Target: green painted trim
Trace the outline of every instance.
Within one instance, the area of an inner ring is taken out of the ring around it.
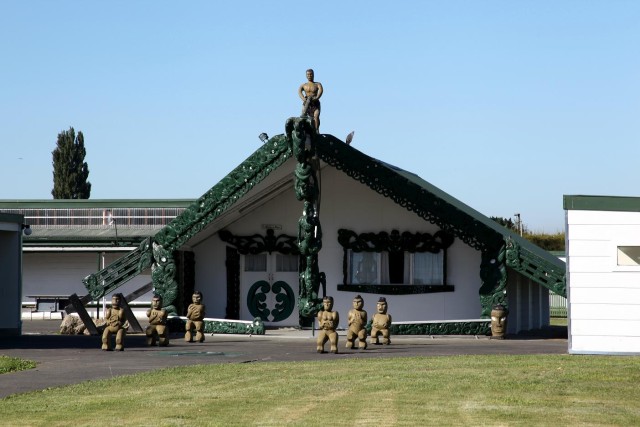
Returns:
[[[0,212],[0,222],[4,222],[20,224],[24,223],[24,216],[20,214],[16,214],[4,213]]]
[[[564,210],[577,210],[600,211],[640,212],[640,197],[605,196],[571,195],[563,195],[563,206]]]
[[[217,321],[204,319],[204,332],[214,334],[233,334],[256,335],[265,335],[265,326],[261,319],[257,318],[250,324],[233,320]],[[167,325],[171,333],[184,333],[186,325],[186,318],[182,317],[169,317],[167,320]]]
[[[369,293],[387,295],[397,295],[420,294],[448,292],[454,292],[455,290],[454,285],[416,285],[400,284],[396,285],[392,284],[386,285],[360,284],[337,284],[337,291],[342,291],[358,293]]]
[[[62,199],[40,200],[34,199],[32,200],[0,200],[0,209],[43,209],[66,208],[124,208],[178,208],[183,207],[187,209],[196,199],[100,199]]]
[[[484,256],[504,246],[507,241],[517,243],[519,257],[526,258],[527,262],[511,267],[543,286],[563,294],[565,263],[554,256],[473,209],[422,179],[416,175],[370,157],[330,135],[318,135],[316,144],[321,159],[332,166],[410,211],[414,212],[420,217],[436,225],[475,249],[482,251]],[[492,301],[500,300],[500,286],[494,277],[487,281],[483,280],[481,299],[483,303],[483,313],[490,311]],[[527,274],[532,268],[535,274]],[[553,276],[550,281],[547,276]]]
[[[63,238],[49,239],[44,238],[38,239],[27,239],[25,235],[23,246],[28,247],[86,247],[97,246],[101,247],[106,246],[111,246],[115,247],[122,246],[136,246],[150,236],[124,237],[119,236],[117,245],[115,241],[115,237],[111,238],[105,238],[101,239],[93,238],[89,240],[68,238],[68,239]]]
[[[476,322],[447,322],[431,323],[399,324],[392,324],[390,330],[392,335],[487,335],[491,335],[490,321],[488,318],[486,321]]]
[[[156,233],[154,240],[168,249],[174,250],[178,249],[236,203],[250,190],[286,161],[291,155],[291,149],[284,135],[277,135],[270,139],[202,196],[190,205],[185,211]]]

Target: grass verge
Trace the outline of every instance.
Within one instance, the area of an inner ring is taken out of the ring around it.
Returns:
[[[239,425],[279,426],[284,425],[319,426],[332,425],[640,425],[640,357],[628,357],[559,355],[533,356],[490,355],[470,356],[334,360],[318,362],[231,364],[204,365],[174,368],[13,396],[0,400],[0,411],[4,425],[93,425],[97,422],[115,419],[119,425],[161,426],[200,425],[234,426]]]
[[[36,363],[32,361],[11,357],[0,355],[0,374],[5,374],[5,373],[18,371],[35,368]]]

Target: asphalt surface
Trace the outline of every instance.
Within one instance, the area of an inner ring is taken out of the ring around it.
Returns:
[[[501,354],[567,354],[568,346],[566,338],[557,338],[558,334],[543,333],[537,336],[516,336],[503,340],[495,340],[488,337],[392,336],[392,344],[385,346],[371,346],[366,350],[350,350],[345,348],[345,331],[339,331],[339,354],[317,353],[313,331],[309,330],[286,329],[268,330],[265,335],[207,335],[204,343],[186,343],[181,334],[172,335],[169,347],[147,347],[144,335],[127,335],[124,352],[102,351],[100,336],[70,336],[58,334],[60,324],[59,320],[23,320],[23,336],[0,339],[0,355],[23,358],[38,362],[35,369],[0,375],[0,399],[13,394],[78,383],[87,380],[101,379],[170,367],[200,364],[233,363],[257,363],[291,361],[328,360],[351,358],[430,356]]]

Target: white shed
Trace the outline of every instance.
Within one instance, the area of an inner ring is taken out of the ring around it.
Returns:
[[[22,243],[23,215],[0,213],[0,291],[3,295],[0,299],[0,336],[6,336],[21,335],[21,296],[22,274]]]
[[[566,237],[569,353],[578,354],[640,354],[640,197],[585,196],[581,195],[564,195],[564,207],[566,214]]]

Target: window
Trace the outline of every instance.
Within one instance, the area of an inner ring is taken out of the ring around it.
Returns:
[[[297,272],[299,264],[299,259],[298,255],[284,254],[277,253],[276,256],[276,272]]]
[[[404,232],[400,234],[396,229],[391,232],[369,233],[357,234],[353,231],[341,229],[338,233],[338,240],[344,250],[344,283],[338,286],[338,290],[387,294],[403,294],[453,291],[453,286],[447,284],[446,274],[447,268],[447,249],[453,242],[453,237],[442,231],[433,234]]]
[[[640,266],[640,246],[617,246],[617,265],[622,266]]]
[[[436,254],[428,253],[389,252],[385,251],[379,253],[369,252],[354,252],[348,249],[349,284],[404,284],[427,285],[444,285],[444,251],[440,251]]]
[[[245,255],[244,260],[244,271],[251,272],[263,272],[267,271],[267,254],[263,253],[261,254],[249,254]]]

